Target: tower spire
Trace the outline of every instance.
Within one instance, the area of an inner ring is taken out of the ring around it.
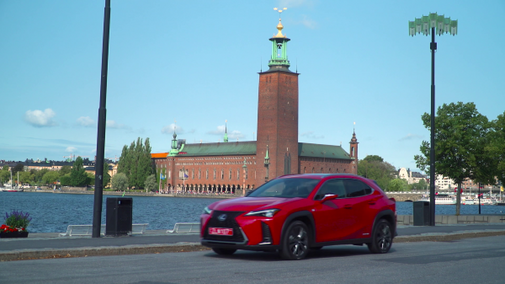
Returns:
[[[224,138],[224,142],[228,142],[227,126],[227,120],[225,120],[225,131]]]
[[[271,71],[274,67],[276,69],[283,68],[288,69],[290,65],[287,55],[287,43],[290,39],[281,33],[283,28],[282,21],[280,14],[288,8],[274,8],[274,10],[279,12],[279,22],[276,28],[278,31],[276,35],[269,39],[272,43],[272,56],[268,64]]]

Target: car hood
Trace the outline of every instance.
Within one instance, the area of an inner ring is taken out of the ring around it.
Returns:
[[[267,197],[241,197],[232,199],[220,201],[213,204],[208,207],[212,210],[227,211],[241,211],[246,212],[256,210],[266,209],[271,208],[277,208],[281,207],[281,204],[285,204],[288,202],[292,202],[301,198],[289,198]]]

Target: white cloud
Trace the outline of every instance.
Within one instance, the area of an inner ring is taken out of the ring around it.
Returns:
[[[123,124],[120,124],[116,122],[113,120],[107,120],[106,122],[106,126],[107,128],[116,129],[129,129],[131,128]]]
[[[207,134],[216,135],[224,135],[225,129],[225,125],[220,125],[219,127],[218,125],[216,130],[208,131]]]
[[[423,138],[423,136],[422,135],[418,135],[409,133],[410,134],[408,134],[400,139],[399,140],[399,141],[412,140],[419,140]]]
[[[310,29],[315,29],[317,27],[317,23],[313,20],[309,18],[305,15],[303,15],[303,19],[301,21],[302,24],[306,27]]]
[[[51,119],[57,114],[51,109],[49,108],[43,111],[39,110],[35,110],[33,111],[29,110],[26,112],[24,117],[27,122],[33,126],[38,127],[45,127],[56,126],[57,124],[56,122]]]
[[[67,147],[65,151],[71,153],[75,152],[77,149],[77,148],[70,146],[68,147]]]
[[[77,123],[82,126],[86,127],[90,127],[95,126],[95,121],[88,116],[82,116],[77,119]]]
[[[238,131],[235,130],[228,134],[228,136],[230,141],[233,140],[243,140],[246,136],[239,131]]]
[[[315,136],[314,131],[308,131],[300,134],[301,137],[305,137],[311,139],[323,139],[324,137],[324,135],[316,135]]]
[[[185,132],[183,128],[179,126],[177,126],[173,123],[167,126],[164,126],[161,131],[163,134],[167,134],[171,135],[174,133],[174,129],[177,134],[184,134]]]

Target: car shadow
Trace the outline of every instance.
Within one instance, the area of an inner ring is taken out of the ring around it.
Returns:
[[[371,253],[366,245],[362,246],[350,245],[336,245],[334,246],[328,246],[318,250],[311,250],[305,259],[317,258],[340,257],[348,257],[366,255],[375,255]],[[205,256],[218,259],[220,258],[225,259],[235,259],[249,261],[276,261],[283,260],[277,252],[264,252],[258,251],[236,250],[238,251],[231,255],[219,255],[213,252],[206,253]],[[389,253],[396,251],[392,247]]]

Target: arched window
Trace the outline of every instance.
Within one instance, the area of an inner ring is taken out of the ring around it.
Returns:
[[[209,177],[209,173],[207,168],[206,173],[206,179],[210,178]]]

